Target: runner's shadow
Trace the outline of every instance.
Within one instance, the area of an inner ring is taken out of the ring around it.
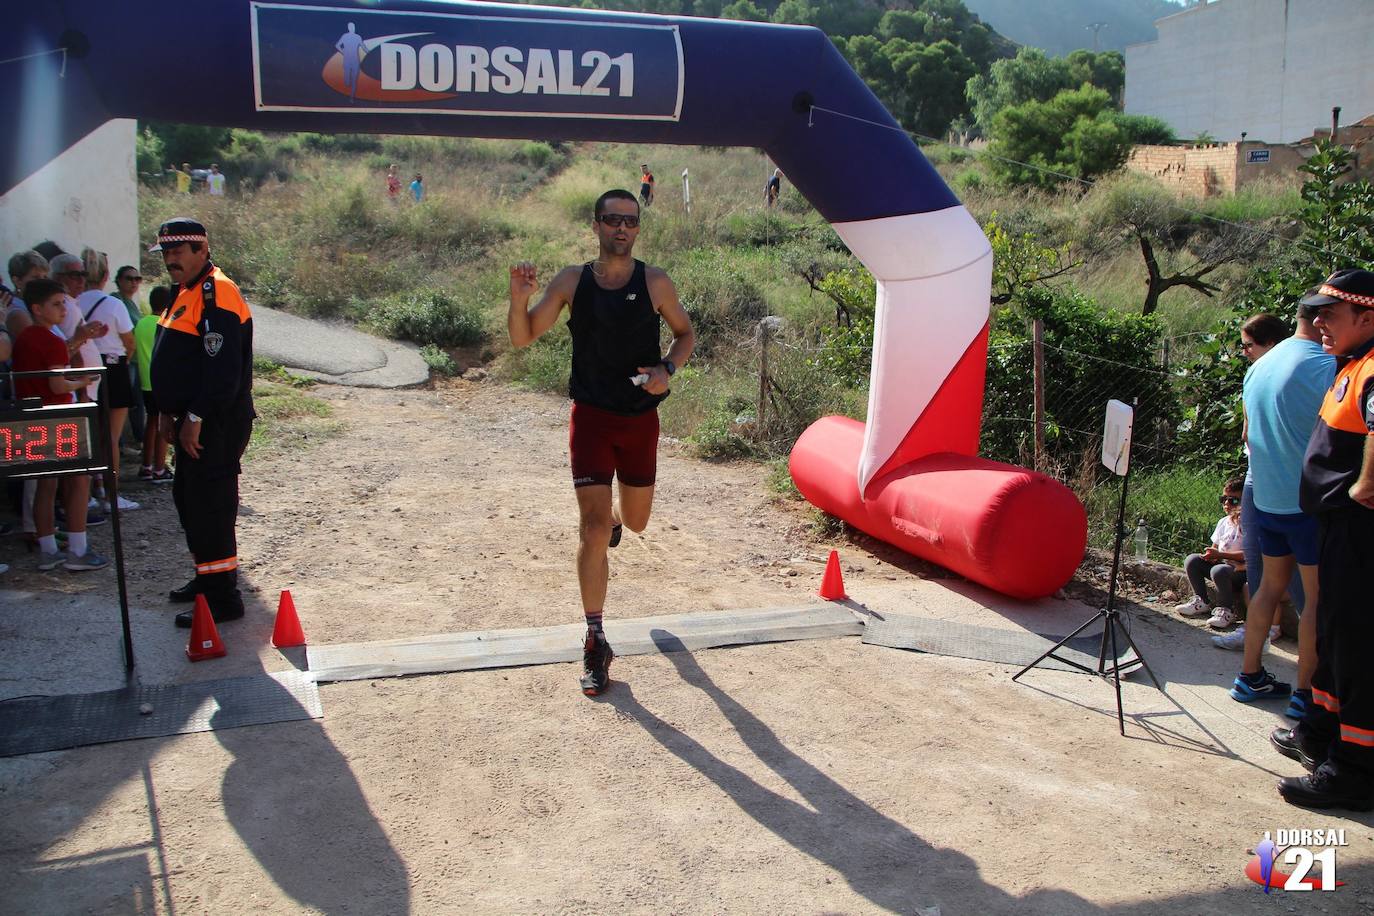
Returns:
[[[934,847],[903,824],[884,815],[789,749],[770,728],[711,681],[677,636],[664,630],[653,630],[651,636],[685,681],[708,695],[756,757],[787,782],[805,799],[805,805],[765,788],[742,771],[717,757],[694,738],[650,712],[635,698],[628,684],[618,683],[606,696],[606,702],[639,724],[667,750],[711,780],[749,816],[800,851],[840,872],[855,891],[877,906],[896,912],[910,912],[917,907],[961,902],[967,912],[994,913],[1042,912],[1059,914],[1097,910],[1081,898],[1065,891],[1039,890],[1019,899],[979,879],[975,863],[961,852]]]

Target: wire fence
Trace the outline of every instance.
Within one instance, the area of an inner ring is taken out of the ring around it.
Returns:
[[[1205,547],[1222,512],[1219,498],[1226,480],[1242,471],[1222,448],[1213,454],[1185,453],[1178,441],[1190,423],[1188,405],[1197,402],[1201,381],[1168,366],[1169,348],[1131,360],[1116,360],[1041,343],[1034,338],[990,345],[979,454],[988,458],[1037,469],[1070,487],[1088,509],[1090,546],[1107,549],[1113,545],[1121,480],[1101,463],[1106,402],[1113,399],[1134,405],[1131,482],[1127,508],[1128,536],[1144,519],[1150,558],[1176,565],[1189,553]],[[861,416],[866,392],[848,390],[857,403],[843,403],[844,386],[834,385],[833,366],[821,364],[821,357],[835,358],[835,344],[804,344],[762,327],[750,344],[756,351],[759,385],[756,403],[738,418],[758,450],[785,456],[798,435],[819,415],[839,412]],[[862,355],[856,367],[867,366]]]

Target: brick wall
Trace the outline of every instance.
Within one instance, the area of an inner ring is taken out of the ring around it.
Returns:
[[[1226,143],[1197,148],[1188,147],[1143,145],[1135,147],[1126,163],[1126,168],[1154,178],[1173,190],[1180,196],[1200,198],[1235,191],[1237,179],[1238,144]],[[1246,143],[1246,147],[1263,145]]]

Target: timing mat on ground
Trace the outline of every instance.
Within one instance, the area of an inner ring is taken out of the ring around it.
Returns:
[[[864,630],[862,643],[942,655],[1016,665],[1027,665],[1064,637],[1022,630],[978,626],[949,621],[890,614],[887,618],[870,617]],[[1091,635],[1076,637],[1055,654],[1070,660],[1096,670],[1101,642],[1101,629],[1096,629]],[[1133,656],[1124,640],[1119,640],[1123,670]],[[1058,670],[1076,670],[1053,659],[1046,659],[1041,666]]]
[[[318,688],[306,672],[293,671],[173,685],[138,685],[116,690],[85,694],[17,698],[0,703],[0,757],[43,752],[94,744],[323,717]]]
[[[573,624],[549,627],[484,631],[329,646],[308,647],[309,674],[321,682],[569,662],[581,660],[584,625]],[[861,635],[865,626],[851,610],[839,605],[818,605],[764,610],[704,612],[605,622],[606,635],[617,656],[625,656],[808,639]]]

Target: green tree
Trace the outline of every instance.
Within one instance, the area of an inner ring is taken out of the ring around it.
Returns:
[[[136,135],[136,170],[141,175],[150,175],[162,173],[167,162],[165,154],[165,146],[160,136],[153,132],[145,125]]]
[[[229,142],[231,131],[227,128],[165,122],[150,122],[146,127],[162,141],[166,158],[169,163],[178,164],[188,162],[197,167],[202,167],[219,158],[221,150]]]
[[[1038,48],[1021,48],[1015,58],[992,61],[986,72],[972,77],[965,88],[976,124],[986,133],[991,130],[994,119],[1003,109],[1033,101],[1048,102],[1064,91],[1089,85],[1107,92],[1112,109],[1118,107],[1124,86],[1124,60],[1120,52],[1110,51],[1097,53],[1085,50],[1075,51],[1067,57],[1050,57]]]
[[[1113,170],[1124,162],[1130,146],[1130,137],[1118,122],[1107,91],[1084,85],[1080,89],[1061,91],[1048,102],[1030,101],[1004,108],[993,118],[990,151],[996,158],[990,161],[990,169],[1000,178],[1011,183],[1052,187],[1063,182],[1063,177],[1088,178]]]
[[[720,18],[724,19],[750,21],[765,22],[769,21],[769,15],[761,8],[751,0],[734,0],[736,1],[722,8],[720,12]]]

